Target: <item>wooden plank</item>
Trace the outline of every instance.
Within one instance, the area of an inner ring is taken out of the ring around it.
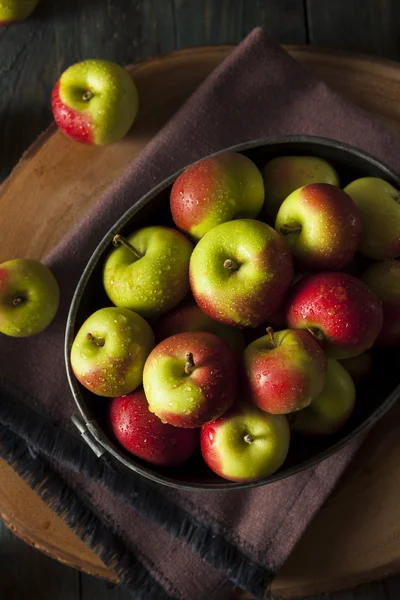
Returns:
[[[383,583],[384,588],[386,593],[385,600],[399,600],[400,596],[400,577],[394,577],[387,580]]]
[[[400,57],[399,37],[400,5],[399,0],[370,0],[366,2],[360,2],[360,0],[335,0],[329,3],[319,0],[305,0],[306,3],[310,43],[324,45],[397,59]]]
[[[175,15],[176,48],[214,44],[238,43],[244,36],[243,24],[243,15],[245,0],[211,0],[173,0]]]
[[[263,27],[271,36],[275,40],[281,43],[293,44],[306,42],[306,24],[304,0],[279,0],[279,2],[269,2],[265,0],[251,0],[244,3],[244,13],[243,17],[244,27],[244,34],[250,32],[254,27],[259,26]]]
[[[123,589],[121,586],[103,581],[103,580],[83,574],[81,574],[81,593],[80,600],[132,600],[132,595]]]
[[[0,519],[0,599],[5,600],[79,600],[79,573],[73,569],[65,566],[37,551],[14,536]]]

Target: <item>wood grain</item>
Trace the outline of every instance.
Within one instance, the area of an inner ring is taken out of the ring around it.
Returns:
[[[89,148],[74,144],[51,127],[23,157],[11,176],[0,189],[0,200],[2,207],[0,262],[17,254],[42,257],[86,211],[137,154],[189,94],[230,51],[227,46],[183,51],[133,67],[132,71],[139,87],[142,105],[137,122],[127,138],[120,143],[106,148]],[[280,598],[295,598],[355,585],[370,578],[386,576],[399,570],[400,510],[398,500],[400,465],[398,438],[394,424],[399,412],[394,412],[377,426],[343,482],[317,518],[275,582],[274,591]],[[351,97],[359,104],[400,130],[400,68],[393,63],[304,47],[291,47],[290,52],[308,68]],[[88,572],[113,577],[93,555],[60,521],[32,492],[28,502],[18,500],[28,498],[29,489],[4,463],[0,463],[0,512],[22,537],[40,548]],[[49,523],[49,537],[43,530],[43,522]]]

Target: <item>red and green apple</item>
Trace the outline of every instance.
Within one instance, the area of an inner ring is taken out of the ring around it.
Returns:
[[[145,360],[154,346],[154,336],[150,325],[139,315],[127,309],[114,307],[107,307],[99,310],[94,313],[83,323],[74,340],[71,350],[71,366],[76,377],[81,384],[95,394],[100,396],[113,397],[128,394],[137,388],[142,382],[142,377]]]
[[[173,218],[178,228],[197,239],[202,237],[216,225],[239,218],[256,218],[260,212],[264,201],[264,188],[261,173],[253,162],[244,155],[233,152],[224,152],[203,159],[186,169],[176,180],[171,190],[170,205]]]
[[[232,404],[236,398],[238,382],[238,367],[235,354],[228,344],[215,335],[207,332],[184,332],[168,338],[157,345],[146,360],[143,376],[143,384],[150,411],[159,417],[163,422],[180,427],[199,427],[223,414]]]
[[[132,125],[136,116],[138,108],[138,92],[135,84],[128,72],[119,65],[106,60],[90,59],[72,65],[61,75],[52,92],[52,108],[55,121],[62,132],[75,141],[92,145],[104,145],[118,141],[124,137]]]
[[[255,327],[265,322],[279,307],[291,283],[293,275],[292,257],[282,236],[264,222],[248,219],[240,219],[218,225],[206,234],[196,245],[190,260],[190,285],[196,301],[202,310],[211,318],[227,325],[243,327]]]

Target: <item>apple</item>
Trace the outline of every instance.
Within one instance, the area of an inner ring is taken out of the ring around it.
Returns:
[[[167,467],[176,467],[187,461],[196,451],[198,447],[198,432],[193,429],[178,428],[164,423],[149,411],[148,403],[143,390],[139,389],[130,394],[111,400],[108,412],[108,418],[113,434],[121,445],[129,452],[151,464]]]
[[[328,359],[328,364],[325,388],[320,395],[308,407],[294,415],[294,419],[291,425],[291,429],[300,434],[312,436],[323,436],[330,435],[338,431],[349,420],[354,408],[356,395],[353,380],[345,368],[337,361],[333,359]]]
[[[224,152],[203,159],[186,169],[176,180],[171,190],[170,203],[171,210],[174,221],[178,228],[188,233],[195,239],[200,239],[216,225],[238,218],[256,218],[260,212],[264,201],[264,188],[261,173],[253,162],[244,155],[233,152]]]
[[[370,353],[366,351],[354,357],[346,359],[340,360],[340,364],[348,371],[352,378],[355,382],[359,382],[363,380],[366,376],[370,370],[372,366],[372,358]]]
[[[0,0],[0,26],[6,26],[26,19],[33,11],[38,4],[38,0]]]
[[[281,156],[270,160],[265,166],[262,171],[265,189],[265,202],[263,211],[274,224],[279,209],[283,201],[294,191],[306,185],[316,183],[324,183],[336,186],[340,185],[338,174],[335,170],[328,162],[323,159],[311,156]]]
[[[149,226],[135,232],[126,239],[118,234],[114,239],[114,244],[118,247],[112,251],[106,260],[103,272],[103,281],[105,290],[110,299],[116,306],[130,309],[147,318],[156,316],[168,311],[180,303],[189,291],[189,260],[194,246],[179,232],[171,228],[162,226]]]
[[[383,260],[400,257],[400,192],[390,184],[382,179],[373,177],[366,177],[355,180],[346,187],[344,191],[351,196],[357,206],[362,218],[363,226],[361,241],[359,248],[359,252],[370,259]]]
[[[71,66],[61,75],[52,92],[52,108],[55,121],[62,132],[75,141],[92,145],[104,145],[118,141],[124,137],[132,125],[136,116],[138,108],[138,93],[134,82],[128,72],[119,65],[109,61],[96,59],[82,61]]]
[[[287,321],[289,328],[309,329],[321,342],[329,357],[341,359],[353,357],[370,348],[374,343],[382,327],[383,315],[381,303],[375,294],[360,280],[346,273],[334,272],[325,272],[308,275],[300,280],[292,289],[287,306]]]
[[[49,269],[38,261],[31,259],[15,259],[0,264],[0,332],[12,337],[27,337],[37,334],[46,329],[55,317],[59,304],[59,288],[57,282]]]
[[[246,376],[252,399],[257,406],[262,410],[272,414],[285,414],[294,412],[306,407],[321,393],[324,387],[327,363],[325,355],[320,345],[306,330],[286,330],[275,332],[269,326],[268,334],[253,342],[247,347],[244,353],[244,361]]]
[[[269,414],[262,411],[254,405],[237,404],[219,418],[202,427],[200,437],[202,454],[208,466],[220,476],[231,481],[241,482],[258,481],[271,475],[279,469],[287,457],[290,440],[290,429],[285,416]]]
[[[275,229],[284,236],[286,241],[294,256],[297,264],[305,270],[339,270],[352,260],[361,239],[362,222],[357,207],[349,196],[339,188],[328,184],[317,183],[307,185],[293,192],[283,201],[276,218]]]
[[[208,317],[199,307],[195,302],[191,301],[179,306],[159,319],[156,324],[155,329],[156,340],[161,341],[178,333],[194,331],[203,331],[213,333],[226,341],[235,352],[240,353],[244,350],[244,339],[242,331],[236,328],[226,326]]]
[[[256,220],[242,219],[221,224],[209,231],[196,245],[190,260],[190,285],[196,301],[202,310],[213,319],[229,325],[244,327],[254,327],[265,322],[279,307],[291,283],[293,272],[292,258],[283,237],[266,224]]]
[[[376,342],[379,346],[400,346],[400,260],[389,260],[384,262],[379,262],[371,265],[364,273],[361,278],[379,298],[382,302],[383,314],[383,325]]]
[[[99,310],[94,313],[83,323],[74,340],[71,350],[71,367],[76,377],[81,384],[95,394],[100,396],[113,397],[128,394],[137,388],[141,384],[145,360],[154,346],[154,336],[150,325],[139,315],[127,309],[112,307],[107,307]]]
[[[179,427],[199,427],[223,414],[234,402],[237,392],[238,366],[234,352],[222,339],[208,332],[184,332],[168,338],[157,345],[146,360],[143,376],[143,383],[150,410],[164,422]]]

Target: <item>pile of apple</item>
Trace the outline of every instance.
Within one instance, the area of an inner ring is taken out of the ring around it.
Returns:
[[[71,364],[77,380],[94,394],[110,398],[107,407],[108,420],[115,439],[130,453],[152,464],[171,467],[181,465],[200,449],[206,463],[217,475],[233,481],[255,481],[266,477],[281,467],[288,453],[291,429],[301,435],[331,435],[348,421],[355,403],[355,386],[349,372],[359,373],[368,369],[370,358],[365,352],[375,344],[400,347],[400,260],[400,217],[399,192],[381,178],[359,178],[342,190],[334,167],[317,157],[285,156],[271,159],[261,172],[250,159],[238,153],[226,152],[200,160],[177,177],[170,194],[171,215],[177,228],[155,225],[139,229],[127,237],[115,235],[114,248],[104,262],[103,285],[113,306],[102,308],[89,317],[78,332],[71,351]],[[364,272],[357,272],[361,254]]]

